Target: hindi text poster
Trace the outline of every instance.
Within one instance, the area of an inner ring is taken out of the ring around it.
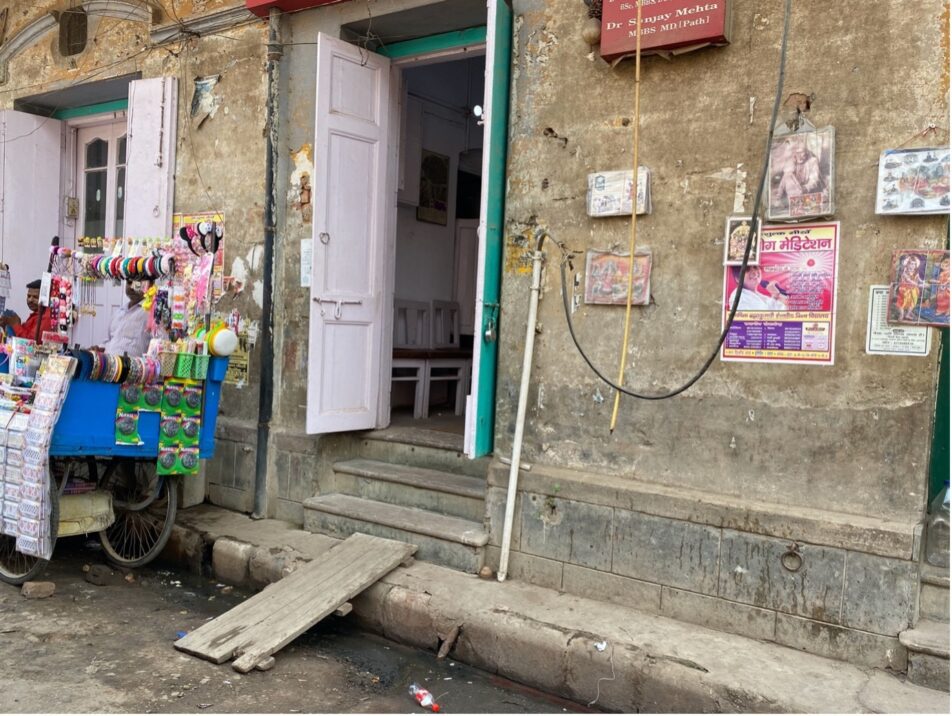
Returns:
[[[742,285],[738,287],[740,267],[732,266],[725,269],[722,325],[726,323],[736,292],[740,289],[738,310],[721,352],[722,361],[737,361],[829,365],[834,363],[836,296],[839,238],[839,222],[806,225],[764,226],[761,231],[760,266],[749,266]]]

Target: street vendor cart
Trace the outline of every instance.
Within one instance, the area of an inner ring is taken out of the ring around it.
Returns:
[[[62,247],[57,236],[51,242],[47,273],[27,289],[37,290],[36,331],[15,328],[0,347],[0,427],[0,580],[18,585],[41,574],[59,537],[97,533],[109,561],[121,567],[139,567],[153,560],[168,543],[176,515],[179,480],[197,478],[202,460],[213,456],[218,408],[229,357],[239,344],[236,312],[226,320],[212,318],[212,304],[221,295],[222,223],[218,214],[191,222],[178,220],[173,238],[80,238],[73,247]],[[76,317],[97,315],[93,286],[124,285],[129,302],[104,345],[84,348],[70,340]]]
[[[138,415],[136,444],[117,444],[117,411],[128,387],[121,384],[88,379],[78,371],[71,381],[49,444],[50,539],[96,532],[109,561],[118,566],[139,567],[153,560],[167,544],[175,519],[180,479],[198,479],[176,474],[164,474],[157,462],[161,452],[162,412],[145,410]],[[200,429],[197,439],[197,455],[204,460],[214,455],[216,419],[228,358],[209,356],[204,380],[190,383],[201,384]],[[21,584],[40,575],[48,560],[17,551],[16,537],[0,534],[0,580],[12,584]],[[79,485],[83,490],[70,495],[73,485]]]

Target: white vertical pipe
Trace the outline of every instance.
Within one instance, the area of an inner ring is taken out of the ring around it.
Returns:
[[[533,254],[533,271],[526,331],[524,358],[519,394],[516,421],[511,460],[500,562],[497,577],[499,582],[505,581],[507,575],[519,469],[521,457],[525,418],[536,328],[543,254],[541,250],[542,236],[539,236],[537,247]]]

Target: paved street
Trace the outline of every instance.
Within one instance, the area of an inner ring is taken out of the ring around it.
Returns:
[[[120,574],[107,586],[95,586],[84,579],[83,565],[104,563],[102,555],[79,538],[60,541],[51,565],[41,579],[55,581],[56,594],[45,600],[24,599],[17,588],[0,584],[0,653],[4,666],[3,688],[0,692],[0,711],[22,713],[53,712],[301,712],[352,712],[423,713],[407,693],[408,684],[418,680],[436,695],[444,713],[560,712],[585,710],[449,660],[437,661],[435,655],[409,649],[355,629],[346,618],[329,618],[278,653],[274,670],[240,675],[228,665],[216,665],[178,652],[171,646],[179,631],[192,630],[241,601],[245,595],[210,581],[154,565],[123,579]]]

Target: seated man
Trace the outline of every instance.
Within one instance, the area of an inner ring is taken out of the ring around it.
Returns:
[[[30,339],[41,342],[43,331],[51,332],[55,330],[52,325],[51,314],[48,308],[43,309],[42,319],[40,319],[40,306],[39,302],[40,290],[42,284],[41,280],[37,279],[27,284],[27,305],[31,313],[26,321],[21,321],[20,317],[13,311],[6,311],[0,318],[0,326],[7,329],[7,333],[17,337]],[[39,322],[39,333],[37,330]]]
[[[131,357],[141,356],[146,353],[151,337],[148,331],[149,313],[141,307],[145,291],[152,285],[148,282],[126,281],[125,293],[129,300],[128,304],[115,311],[111,320],[108,339],[104,345],[92,349],[112,354],[127,354]]]

